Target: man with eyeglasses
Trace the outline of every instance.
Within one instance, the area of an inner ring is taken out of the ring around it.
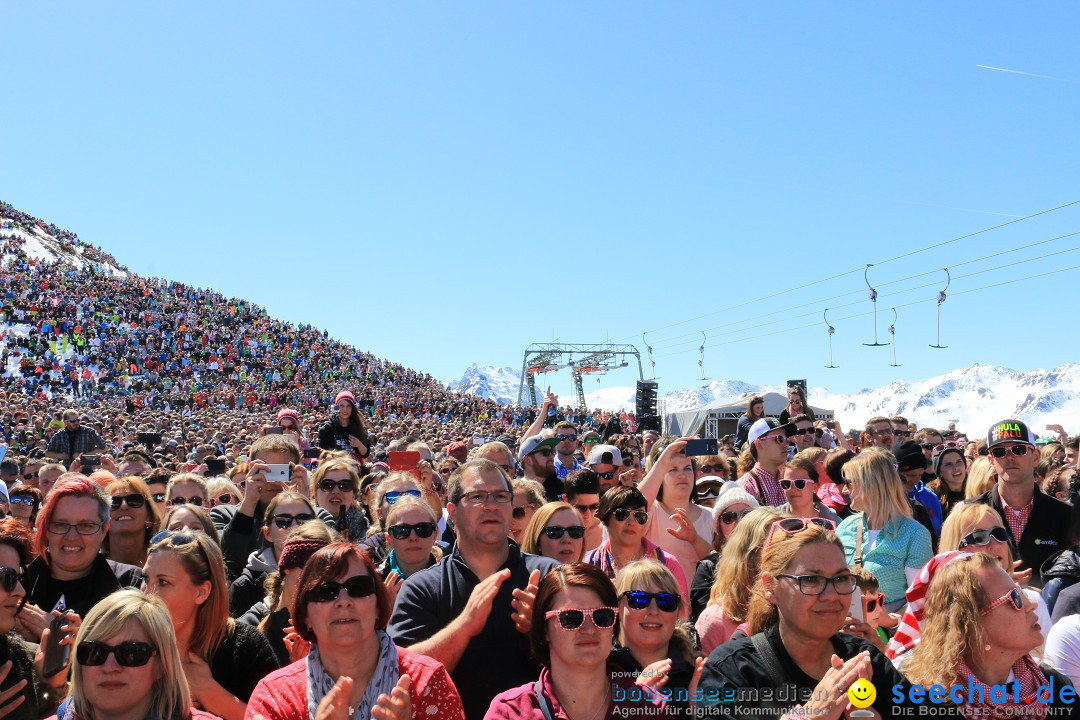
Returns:
[[[1019,551],[1020,569],[1032,569],[1031,585],[1040,588],[1044,585],[1040,570],[1049,557],[1069,547],[1071,542],[1071,506],[1042,492],[1035,483],[1034,470],[1040,458],[1036,448],[1036,436],[1023,421],[1008,419],[992,425],[988,432],[987,441],[990,462],[999,480],[990,490],[967,501],[988,504],[1005,520],[1013,546]]]
[[[554,426],[555,438],[558,442],[555,448],[554,468],[557,476],[560,480],[564,480],[570,472],[584,468],[583,464],[576,458],[575,453],[579,448],[577,428],[572,423],[565,421],[560,421]]]
[[[621,471],[623,462],[621,451],[613,445],[602,444],[593,446],[588,455],[586,463],[587,468],[596,474],[599,478],[600,496],[617,484],[616,477]]]
[[[545,496],[548,501],[557,500],[563,493],[563,482],[556,474],[554,465],[555,447],[559,441],[553,437],[545,437],[541,435],[534,435],[523,440],[520,446],[518,456],[525,479],[537,481],[544,486]]]
[[[530,658],[528,633],[532,620],[532,607],[539,578],[559,563],[551,559],[522,553],[509,539],[513,494],[507,477],[493,462],[475,459],[457,468],[448,480],[448,508],[459,538],[452,551],[437,565],[409,576],[400,587],[388,630],[397,645],[441,661],[456,684],[468,720],[479,720],[484,716],[493,697],[503,691],[534,680],[540,671]]]
[[[806,414],[801,414],[789,421],[795,425],[795,434],[791,436],[791,441],[794,445],[796,454],[801,451],[815,446],[817,438],[817,433],[812,419]]]
[[[909,429],[909,422],[905,417],[897,415],[888,419],[893,426],[894,437],[896,442],[902,442],[908,440],[912,435]]]
[[[791,423],[783,425],[773,418],[762,418],[753,423],[749,430],[747,441],[752,457],[756,460],[753,468],[738,480],[740,486],[763,505],[777,507],[788,502],[778,481],[779,469],[787,460],[789,439],[795,432],[795,425]]]
[[[601,493],[599,479],[596,473],[587,469],[581,469],[570,473],[565,480],[565,493],[561,499],[573,506],[581,514],[586,531],[584,539],[584,548],[586,552],[599,546],[603,541],[604,527],[597,515]]]
[[[867,421],[864,431],[869,440],[871,446],[879,447],[885,450],[890,450],[894,443],[895,436],[893,426],[889,419],[881,416],[876,416]]]
[[[62,461],[69,466],[78,455],[106,449],[106,443],[96,431],[89,427],[82,426],[78,411],[71,409],[63,411],[63,430],[55,433],[50,440],[46,450],[47,457]]]
[[[939,431],[933,428],[925,427],[916,432],[912,440],[919,445],[928,463],[933,463],[933,449],[938,446],[943,444],[943,439]]]

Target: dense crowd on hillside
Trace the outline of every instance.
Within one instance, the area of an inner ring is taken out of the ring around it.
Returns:
[[[211,720],[612,720],[618,717],[840,718],[933,715],[1002,717],[1071,715],[1080,673],[1080,438],[1055,425],[1044,438],[1019,419],[988,419],[983,428],[922,428],[902,417],[873,417],[847,432],[831,419],[815,417],[801,386],[791,386],[779,417],[765,417],[763,397],[750,397],[733,433],[721,438],[669,437],[637,426],[633,415],[571,410],[549,392],[538,408],[510,408],[444,388],[430,377],[337,343],[313,328],[277,323],[252,304],[170,282],[137,278],[76,237],[0,204],[4,337],[0,337],[0,718]],[[93,264],[36,262],[13,230],[42,229]]]

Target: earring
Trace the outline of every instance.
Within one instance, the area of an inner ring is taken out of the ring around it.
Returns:
[[[990,645],[989,643],[985,645],[984,650],[988,652],[992,649],[991,643]]]

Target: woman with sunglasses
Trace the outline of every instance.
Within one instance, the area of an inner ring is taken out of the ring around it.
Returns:
[[[167,611],[161,600],[133,589],[115,592],[92,609],[83,622],[75,638],[69,697],[59,707],[56,717],[60,720],[98,720],[102,718],[157,718],[175,720],[213,720],[215,716],[192,707],[192,698],[184,675],[172,625]]]
[[[493,699],[483,720],[543,720],[560,717],[582,720],[610,717],[613,709],[626,716],[661,717],[666,716],[666,702],[655,693],[646,692],[624,673],[608,663],[618,619],[618,595],[610,580],[597,567],[576,563],[553,568],[541,579],[537,591],[529,637],[533,657],[542,667],[538,680],[503,692]]]
[[[511,479],[513,491],[511,526],[511,538],[521,546],[523,541],[525,530],[534,514],[539,508],[545,504],[544,489],[540,482],[519,478]]]
[[[1051,614],[1039,591],[1026,587],[1032,575],[1032,569],[1017,571],[1019,563],[1014,560],[1008,533],[1000,516],[991,506],[974,503],[962,503],[956,507],[943,524],[940,546],[940,551],[982,552],[994,558],[1002,569],[1011,574],[1014,580],[1035,605],[1036,613],[1043,631],[1044,638],[1048,635],[1051,625]]]
[[[239,505],[243,498],[243,493],[237,485],[231,480],[223,476],[210,478],[207,482],[210,507]]]
[[[715,648],[739,634],[746,635],[746,623],[752,591],[758,580],[760,553],[773,522],[786,516],[775,508],[768,506],[752,509],[738,522],[717,561],[715,575],[707,596],[707,604],[695,622],[703,654],[708,655]]]
[[[819,475],[818,468],[807,458],[797,455],[783,468],[783,476],[779,482],[788,502],[778,507],[781,511],[796,517],[810,518],[817,517],[828,519],[835,525],[840,525],[841,519],[837,514],[820,502],[817,496]]]
[[[37,488],[26,485],[20,485],[10,490],[9,504],[12,517],[31,530],[35,529],[37,516],[43,501],[41,492]]]
[[[908,680],[928,688],[936,684],[946,688],[961,685],[962,715],[1043,717],[1072,712],[1063,704],[1059,689],[1072,684],[1067,677],[1036,661],[1030,653],[1044,641],[1035,606],[994,558],[985,553],[978,552],[956,558],[938,571],[926,594],[925,609],[920,626],[921,640],[902,667]],[[1048,698],[1045,691],[1036,697],[1039,688],[1052,682],[1054,689]],[[991,688],[1004,685],[1004,698],[1000,686],[996,693]]]
[[[888,691],[878,692],[872,706],[880,718],[892,715],[892,687],[898,685],[906,693],[907,683],[882,652],[861,638],[841,632],[857,582],[846,562],[844,546],[832,531],[817,523],[829,524],[822,519],[782,518],[770,524],[761,556],[761,573],[754,587],[747,621],[749,637],[733,640],[715,649],[705,664],[700,684],[708,711],[724,717],[742,717],[772,710],[778,714],[794,710],[801,716],[838,720],[850,711],[848,689],[861,677]],[[739,689],[776,689],[793,687],[794,693],[769,698],[740,696]],[[799,697],[811,698],[795,709]]]
[[[14,632],[18,612],[26,591],[22,581],[22,571],[32,556],[31,535],[18,521],[8,518],[0,521],[0,661],[11,664],[6,670],[0,663],[0,716],[24,720],[35,720],[48,714],[48,710],[56,705],[55,695],[66,689],[66,673],[60,672],[42,682],[41,666],[35,671],[35,647],[27,643]],[[64,640],[64,645],[74,645],[74,636]],[[67,627],[70,632],[78,627]]]
[[[616,486],[607,491],[601,499],[597,516],[607,529],[608,539],[586,554],[584,562],[597,567],[610,579],[615,579],[619,571],[631,562],[645,558],[657,560],[671,570],[679,585],[681,596],[688,597],[688,590],[684,574],[678,560],[647,538],[645,532],[649,521],[648,502],[638,489],[621,486]]]
[[[293,615],[296,632],[311,645],[306,657],[265,677],[258,685],[249,702],[246,719],[287,720],[304,717],[321,720],[347,720],[355,718],[382,720],[410,720],[414,717],[435,720],[461,720],[464,716],[459,696],[442,663],[396,646],[384,630],[392,608],[369,556],[350,543],[333,543],[317,551],[307,562],[301,575]]]
[[[369,456],[371,444],[365,425],[356,406],[355,397],[351,391],[343,390],[335,397],[333,414],[320,428],[318,435],[319,447],[325,450],[337,450],[346,452],[359,463]]]
[[[671,699],[670,708],[676,714],[684,714],[690,706],[686,695],[700,662],[687,626],[677,622],[679,611],[685,601],[679,590],[676,579],[667,568],[652,560],[642,560],[629,564],[617,577],[615,584],[619,602],[619,618],[617,638],[610,661],[642,684],[663,689]]]
[[[843,466],[843,479],[851,484],[851,506],[856,514],[844,520],[835,531],[845,546],[850,564],[865,567],[875,574],[886,599],[886,609],[893,613],[905,604],[905,592],[910,580],[933,555],[930,532],[912,517],[912,511],[893,454],[878,448],[866,448]]]
[[[646,529],[648,539],[676,558],[685,575],[681,583],[685,588],[693,576],[699,561],[712,553],[713,518],[709,510],[696,504],[697,497],[695,483],[696,471],[693,459],[682,453],[689,438],[675,439],[669,438],[670,442],[659,441],[653,448],[648,459],[646,476],[637,488],[649,503],[650,522]]]
[[[156,506],[151,499],[149,490],[140,477],[126,476],[110,483],[106,488],[111,498],[110,513],[110,526],[103,545],[103,552],[111,560],[141,567],[145,560],[151,537],[160,529],[161,519]]]
[[[374,563],[381,564],[385,559],[389,551],[386,539],[386,519],[392,506],[402,497],[411,496],[419,499],[423,497],[423,492],[418,481],[410,474],[399,472],[389,473],[378,485],[375,496],[376,522],[368,531],[368,537],[359,545],[369,553]]]
[[[277,412],[276,419],[277,426],[281,427],[283,434],[291,435],[297,443],[302,452],[307,450],[311,447],[310,443],[304,435],[301,426],[299,415],[296,410],[289,408],[283,408]]]
[[[562,564],[581,562],[584,555],[586,529],[581,515],[573,506],[564,502],[546,503],[536,511],[524,532],[521,548],[524,552],[551,558]]]
[[[734,481],[723,485],[712,508],[712,515],[714,524],[713,543],[714,552],[699,562],[690,589],[691,621],[695,623],[707,604],[715,577],[716,567],[725,544],[742,518],[760,505],[756,499]]]
[[[343,458],[332,458],[321,463],[311,476],[311,497],[315,499],[317,505],[331,514],[339,526],[338,531],[349,541],[360,542],[366,535],[368,524],[367,516],[357,503],[360,480],[354,460]],[[342,513],[344,509],[344,516],[342,524]]]
[[[277,560],[290,530],[294,527],[318,517],[314,506],[308,498],[298,493],[286,491],[278,494],[267,504],[262,531],[264,543],[262,548],[251,553],[243,571],[232,583],[230,589],[230,607],[233,615],[238,616],[264,597],[263,582],[266,574],[277,569]]]
[[[260,679],[280,666],[266,637],[253,627],[235,622],[229,615],[225,568],[220,546],[202,533],[172,533],[165,531],[151,547],[144,569],[147,592],[161,598],[168,610],[176,635],[176,644],[194,703],[225,720],[243,719],[246,701]]]
[[[387,516],[386,540],[389,551],[385,560],[378,568],[379,576],[383,580],[391,604],[395,599],[400,585],[407,577],[422,569],[435,565],[442,558],[442,550],[437,543],[437,518],[428,504],[417,498],[407,495],[402,497],[391,507]]]

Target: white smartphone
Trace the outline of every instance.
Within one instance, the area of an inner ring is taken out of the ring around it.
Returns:
[[[286,483],[290,482],[291,473],[289,464],[268,464],[266,470],[261,472],[267,482],[271,482]]]
[[[865,622],[861,590],[857,586],[850,597],[850,603],[849,616],[853,618],[856,622]]]

